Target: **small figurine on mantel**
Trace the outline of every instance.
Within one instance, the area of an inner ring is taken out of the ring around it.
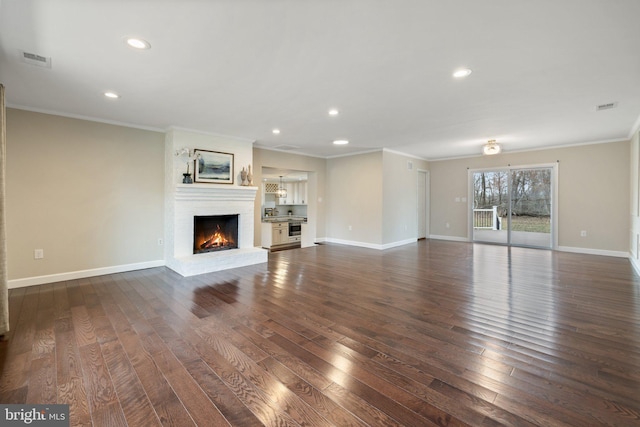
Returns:
[[[247,176],[247,172],[244,167],[240,173],[241,181],[241,186],[246,186],[248,185]]]
[[[253,175],[251,171],[251,165],[248,166],[248,171],[243,167],[242,171],[240,172],[241,182],[241,186],[252,186],[253,184]]]

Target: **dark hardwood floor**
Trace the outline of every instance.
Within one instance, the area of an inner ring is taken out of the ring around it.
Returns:
[[[289,426],[386,426],[461,425],[484,426],[640,426],[640,281],[626,259],[518,248],[427,240],[384,251],[332,245],[269,253],[269,263],[188,278],[160,268],[10,290],[11,331],[0,345],[0,403],[69,403],[72,425]]]

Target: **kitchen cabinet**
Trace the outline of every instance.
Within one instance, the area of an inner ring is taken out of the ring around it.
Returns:
[[[289,243],[289,237],[288,222],[277,222],[272,224],[272,246],[275,246]]]
[[[268,249],[280,246],[288,246],[296,247],[302,243],[303,235],[289,236],[289,220],[285,221],[265,222],[261,222],[261,232],[262,240],[261,244],[263,248]]]
[[[283,222],[264,222],[261,224],[262,228],[262,247],[267,249],[273,246],[288,244],[289,240],[288,221]]]
[[[298,183],[297,192],[297,204],[306,205],[307,203],[307,183],[308,182],[304,181]]]
[[[286,198],[278,198],[278,204],[283,205],[307,205],[307,181],[286,183],[284,185],[287,191],[287,195]]]
[[[294,204],[294,194],[293,183],[284,183],[283,187],[287,190],[287,194],[285,198],[280,198],[279,200],[279,204],[282,205],[290,205]]]

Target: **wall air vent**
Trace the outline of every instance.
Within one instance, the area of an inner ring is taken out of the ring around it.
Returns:
[[[597,106],[596,107],[596,111],[599,111],[611,109],[615,108],[617,106],[617,102],[613,102],[611,103],[601,104]]]
[[[51,68],[51,58],[28,52],[20,51],[20,57],[21,61],[28,64],[37,66],[45,68]]]

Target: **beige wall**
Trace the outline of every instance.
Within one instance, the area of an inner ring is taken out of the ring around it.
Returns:
[[[631,139],[630,160],[630,224],[631,228],[629,236],[630,259],[638,271],[640,271],[640,252],[639,248],[640,238],[640,132],[636,131]]]
[[[379,151],[365,154],[327,159],[327,237],[334,240],[375,245],[382,245],[383,169],[383,151]]]
[[[416,238],[418,234],[417,215],[417,169],[426,170],[428,166],[428,162],[385,150],[383,154],[383,203],[382,244],[390,244]]]
[[[325,225],[326,221],[325,195],[326,167],[326,160],[322,158],[312,157],[277,151],[253,148],[253,163],[254,185],[260,187],[262,180],[262,167],[276,168],[300,171],[305,171],[309,173],[308,183],[307,208],[308,224],[307,229],[314,233],[316,238],[323,239],[326,235]],[[255,213],[254,242],[255,246],[261,246],[261,214],[262,198],[261,191],[258,191],[256,198]]]
[[[154,132],[12,109],[7,109],[7,202],[9,279],[14,281],[26,278],[163,261],[163,251],[157,240],[164,237],[164,133]],[[426,162],[385,150],[358,155],[325,159],[253,148],[254,183],[260,185],[262,166],[309,172],[308,216],[317,238],[379,247],[417,236],[416,213],[417,169],[430,169],[430,235],[466,239],[468,232],[468,204],[454,200],[468,195],[468,169],[553,163],[559,160],[559,243],[560,247],[624,252],[631,251],[635,260],[639,257],[637,243],[640,238],[640,142],[637,132],[631,142],[620,142],[442,161]],[[260,208],[262,201],[258,191],[255,214],[255,244],[260,245]],[[33,249],[44,249],[45,259],[33,260]],[[580,230],[588,230],[588,237],[580,238]],[[407,161],[413,162],[413,171],[407,168]]]
[[[558,162],[558,193],[559,197],[558,240],[559,247],[620,252],[629,252],[629,220],[630,168],[629,164],[630,142],[615,142],[518,153],[505,153],[495,156],[482,156],[471,158],[430,162],[431,192],[431,235],[468,239],[468,203],[456,202],[455,197],[467,197],[468,187],[468,169],[545,164]],[[580,237],[580,230],[587,230],[587,237]],[[449,221],[450,229],[444,226]]]
[[[415,238],[417,234],[417,169],[426,170],[428,162],[385,150],[355,155],[323,159],[255,148],[254,152],[255,182],[259,183],[261,179],[261,167],[267,167],[306,171],[310,171],[308,216],[310,220],[317,217],[316,232],[317,239],[377,247]],[[256,205],[256,224],[259,224],[261,200]],[[260,227],[256,227],[255,244],[260,242]],[[412,162],[412,170],[407,169],[407,162]]]
[[[164,134],[160,133],[7,108],[7,188],[8,270],[10,280],[162,260],[163,252],[157,241],[163,233]],[[44,249],[45,259],[34,261],[34,249]]]

